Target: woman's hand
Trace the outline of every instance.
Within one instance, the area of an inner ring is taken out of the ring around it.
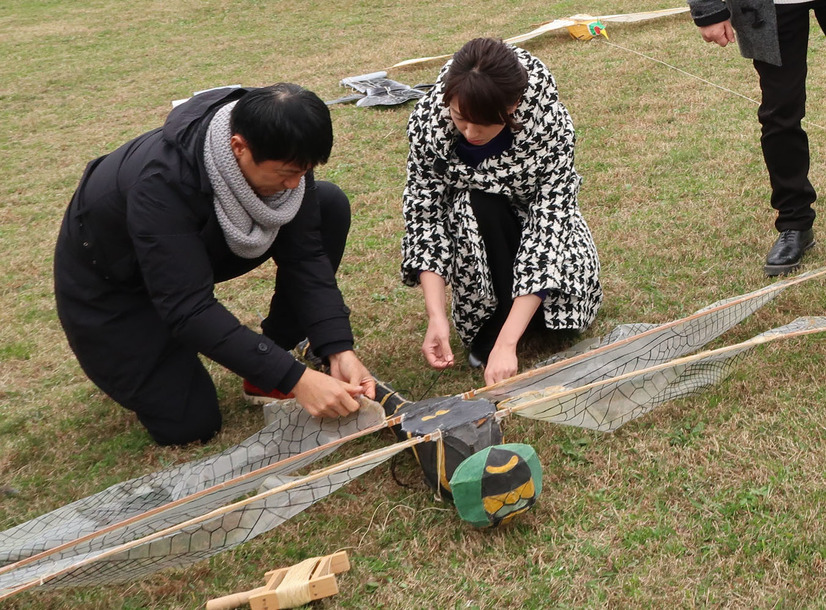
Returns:
[[[431,318],[428,324],[428,328],[426,333],[422,347],[422,352],[425,358],[431,367],[441,370],[453,366],[454,362],[454,356],[451,349],[449,341],[449,335],[450,329],[448,320],[444,315],[439,318]]]
[[[508,346],[501,346],[497,343],[492,350],[488,358],[488,362],[484,369],[484,377],[486,385],[492,385],[517,374],[518,370],[518,361],[516,353],[516,345]]]
[[[518,362],[516,354],[517,345],[531,319],[542,304],[542,299],[534,294],[519,296],[515,298],[509,314],[499,334],[485,366],[484,375],[486,384],[491,385],[515,375],[518,371]]]
[[[454,365],[454,357],[449,343],[450,327],[446,312],[445,280],[435,272],[423,271],[420,275],[420,282],[424,293],[425,307],[428,318],[428,326],[422,347],[422,353],[431,367],[441,370]]]

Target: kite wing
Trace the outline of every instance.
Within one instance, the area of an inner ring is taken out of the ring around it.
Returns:
[[[596,17],[599,21],[617,23],[631,23],[655,19],[687,12],[690,10],[688,6],[668,9],[625,14],[602,15]],[[569,19],[578,20],[588,20],[590,17],[586,15],[574,15]]]
[[[58,587],[123,582],[169,567],[181,567],[201,560],[251,539],[277,526],[398,453],[418,444],[440,438],[436,433],[378,449],[301,477],[270,477],[269,489],[132,541],[95,551],[28,564],[12,572],[0,576],[0,601],[35,586]]]
[[[564,19],[558,19],[544,23],[529,32],[505,39],[505,42],[516,45],[547,33],[553,31],[573,26],[583,19],[588,21],[595,20],[598,18],[585,15],[578,15]]]
[[[466,400],[476,397],[498,402],[531,391],[540,391],[553,386],[572,388],[654,366],[696,351],[734,326],[771,300],[788,287],[826,276],[826,267],[779,281],[750,293],[716,302],[687,317],[657,326],[637,325],[619,327],[606,337],[583,348],[574,348],[573,353],[560,354],[536,368],[493,385],[465,393]]]
[[[388,423],[380,406],[365,400],[357,413],[342,419],[315,419],[297,405],[283,405],[270,424],[243,442],[215,456],[174,467],[115,485],[105,490],[0,533],[0,557],[6,566],[0,568],[0,575],[45,558],[65,557],[111,547],[208,512],[258,488],[270,477],[292,473],[331,453],[345,442],[386,427]]]
[[[613,431],[625,423],[647,413],[659,404],[697,393],[727,377],[737,363],[753,348],[768,342],[826,331],[826,317],[802,317],[785,326],[768,331],[742,343],[692,355],[575,388],[549,387],[539,391],[527,392],[501,402],[497,405],[503,416],[511,413],[547,422],[571,425],[605,432]]]

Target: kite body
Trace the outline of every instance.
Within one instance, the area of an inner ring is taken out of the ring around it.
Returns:
[[[586,41],[602,34],[608,40],[608,36],[604,25],[599,19],[593,18],[594,19],[583,20],[566,27],[572,38],[582,41]]]

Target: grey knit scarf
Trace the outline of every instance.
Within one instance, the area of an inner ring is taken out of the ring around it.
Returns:
[[[214,204],[218,220],[230,249],[238,256],[249,259],[258,257],[266,252],[274,241],[281,226],[291,221],[299,210],[304,195],[305,183],[303,176],[296,189],[289,189],[272,196],[261,198],[255,193],[243,175],[231,148],[230,113],[236,102],[231,102],[218,110],[209,125],[204,146],[204,160],[209,179],[214,191]]]

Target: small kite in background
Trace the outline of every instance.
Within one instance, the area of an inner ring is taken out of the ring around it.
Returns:
[[[527,33],[504,39],[505,42],[516,45],[549,32],[562,29],[567,29],[571,36],[578,40],[585,41],[601,35],[608,39],[605,23],[630,23],[639,22],[674,15],[690,11],[687,6],[669,9],[636,13],[593,16],[586,14],[579,14],[563,19],[558,19],[544,23]],[[393,65],[389,69],[403,68],[443,61],[450,58],[452,54],[411,59],[403,61]]]

